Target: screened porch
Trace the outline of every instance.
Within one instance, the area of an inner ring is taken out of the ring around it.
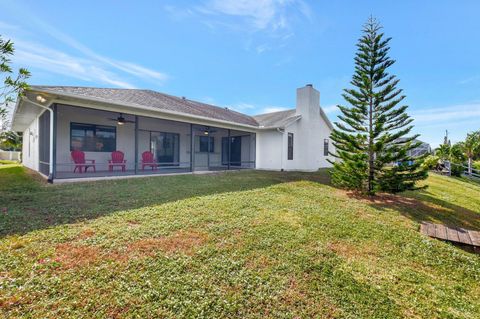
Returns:
[[[118,113],[75,106],[56,104],[54,108],[55,117],[54,124],[54,179],[72,179],[76,178],[183,173],[202,171],[242,169],[255,169],[255,133],[244,131],[135,115]]]

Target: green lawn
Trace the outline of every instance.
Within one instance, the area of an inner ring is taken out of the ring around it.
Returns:
[[[1,165],[0,170],[0,312],[4,317],[49,318],[239,318],[334,318],[478,318],[480,313],[480,257],[446,243],[430,239],[418,234],[419,221],[428,220],[480,230],[480,185],[432,175],[426,182],[430,187],[424,191],[397,196],[383,195],[372,201],[329,186],[326,172],[308,174],[252,171],[199,175],[170,176],[62,185],[46,185],[17,165]]]

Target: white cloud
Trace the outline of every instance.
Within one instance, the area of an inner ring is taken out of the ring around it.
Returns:
[[[268,29],[273,30],[284,29],[289,26],[289,14],[294,10],[309,18],[311,17],[311,11],[308,5],[303,0],[212,0],[207,2],[204,6],[200,8],[200,11],[206,14],[222,14],[241,18],[255,30],[263,30]]]
[[[238,112],[242,112],[243,113],[256,109],[256,106],[252,105],[253,104],[245,103],[241,102],[231,106],[229,106],[229,108]]]
[[[270,46],[267,44],[261,44],[256,47],[256,52],[259,54],[266,52],[266,51],[270,50]]]
[[[471,103],[473,104],[451,105],[453,106],[433,108],[413,111],[409,114],[414,118],[417,125],[423,125],[444,123],[448,123],[461,120],[469,120],[473,118],[480,118],[480,103]],[[480,126],[480,120],[479,123]]]
[[[35,17],[34,21],[47,33],[52,37],[60,41],[83,54],[87,57],[91,59],[132,75],[148,80],[159,80],[161,83],[167,79],[167,75],[130,62],[118,61],[96,53],[81,43],[64,33],[41,20]]]
[[[471,76],[473,77],[466,78],[460,81],[459,80],[459,84],[463,85],[472,83],[479,82],[480,80],[480,75],[475,75],[477,76]]]
[[[73,56],[60,51],[56,50],[31,42],[19,40],[15,40],[15,44],[16,52],[13,59],[17,64],[26,66],[29,68],[37,68],[52,73],[59,74],[85,81],[94,82],[99,82],[124,88],[134,88],[134,85],[124,80],[119,76],[106,68],[100,63],[91,59]]]
[[[172,19],[177,20],[188,18],[194,18],[207,27],[213,32],[231,32],[240,34],[245,43],[243,49],[261,54],[271,50],[285,47],[288,40],[294,36],[294,22],[304,21],[311,22],[313,15],[309,5],[303,0],[203,0],[200,5],[195,6],[191,8],[169,5],[163,7]]]
[[[194,15],[195,13],[193,10],[189,9],[185,9],[176,7],[172,5],[166,5],[165,4],[164,9],[170,16],[171,17],[177,20],[181,20],[185,18],[187,18]]]
[[[164,73],[158,72],[133,63],[128,62],[116,61],[115,66],[119,69],[128,73],[142,78],[158,80],[162,82],[166,81],[169,77]]]
[[[323,111],[327,114],[333,113],[337,111],[338,109],[337,105],[329,105],[325,106],[322,106]]]
[[[18,30],[19,28],[18,26],[7,23],[3,21],[0,21],[0,29],[3,30],[9,29],[10,30]]]
[[[127,61],[120,61],[97,53],[73,38],[34,15],[23,7],[16,7],[16,11],[22,11],[22,18],[30,24],[31,30],[21,28],[0,21],[0,27],[5,30],[3,35],[14,40],[16,52],[14,61],[21,62],[25,67],[33,66],[52,73],[60,74],[91,82],[102,82],[111,85],[127,88],[135,87],[130,82],[133,77],[161,85],[168,79],[167,74]],[[51,38],[60,44],[65,45],[69,48],[69,52],[60,51],[34,41],[25,40],[28,35],[44,39],[43,43],[49,43]]]
[[[277,112],[282,111],[288,110],[289,109],[285,107],[281,107],[272,106],[268,107],[265,107],[260,114],[269,113]]]

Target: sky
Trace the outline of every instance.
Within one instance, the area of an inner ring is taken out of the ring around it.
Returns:
[[[44,1],[0,0],[0,35],[14,42],[16,51],[13,61],[15,67],[27,67],[31,72],[30,85],[64,85],[150,89],[234,109],[252,115],[295,107],[295,89],[311,83],[320,91],[322,106],[332,121],[336,120],[338,104],[345,104],[341,96],[343,89],[348,88],[354,69],[353,59],[363,23],[372,15],[380,21],[387,36],[392,37],[390,56],[396,60],[390,71],[400,79],[399,87],[404,90],[408,112],[414,119],[414,133],[422,134],[420,138],[435,147],[442,142],[446,129],[452,142],[463,140],[467,133],[480,128],[480,0],[401,0],[341,0],[337,1],[275,0],[124,1],[120,0]]]

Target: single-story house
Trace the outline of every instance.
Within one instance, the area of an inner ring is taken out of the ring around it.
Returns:
[[[156,174],[235,169],[287,170],[313,171],[330,165],[327,159],[331,158],[332,145],[329,137],[333,126],[320,106],[320,93],[311,85],[297,89],[296,109],[252,116],[246,115],[225,107],[219,107],[181,97],[177,97],[149,90],[59,86],[31,86],[18,101],[13,115],[12,130],[23,133],[23,165],[40,173],[51,181],[89,177],[103,177]]]
[[[426,154],[431,154],[432,152],[430,145],[430,144],[427,143],[417,139],[415,139],[411,142],[414,144],[418,144],[418,146],[408,151],[407,155],[413,157],[413,158],[422,156]],[[399,141],[405,141],[409,138],[400,138],[396,140]]]

